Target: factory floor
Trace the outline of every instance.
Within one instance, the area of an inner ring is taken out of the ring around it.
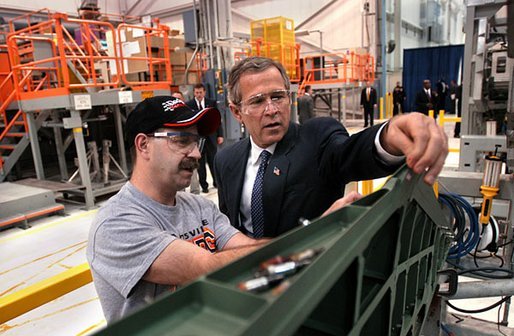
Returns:
[[[12,228],[0,232],[0,297],[9,294],[86,262],[85,252],[89,227],[98,209],[84,210],[82,206],[65,203],[67,216],[52,216],[30,221],[30,229]],[[94,286],[91,283],[47,304],[0,325],[0,336],[27,335],[87,335],[104,326],[105,322]],[[493,299],[455,300],[455,305],[471,309],[484,307],[498,300]],[[477,315],[478,318],[496,322],[498,318],[498,308],[486,313]],[[458,153],[450,153],[446,163],[447,169],[455,169],[458,165]],[[447,130],[450,140],[450,148],[458,148],[459,140],[453,138],[453,125],[447,125]],[[349,132],[353,133],[361,130],[361,123],[347,123]],[[217,203],[216,189],[210,188],[209,194],[201,194]],[[514,314],[509,315],[509,326],[514,325]],[[502,331],[509,335],[510,328],[502,327]]]

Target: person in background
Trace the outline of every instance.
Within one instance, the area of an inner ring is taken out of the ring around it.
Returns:
[[[377,105],[377,95],[376,90],[372,87],[370,81],[366,82],[366,87],[362,90],[361,95],[360,104],[364,111],[364,118],[365,120],[364,127],[368,127],[368,117],[369,119],[369,125],[373,127],[374,121],[374,109]]]
[[[314,117],[314,103],[312,95],[312,89],[310,85],[305,85],[305,94],[297,98],[298,104],[299,123],[302,124],[308,120]]]
[[[190,186],[190,192],[194,194],[200,194],[200,187],[199,182],[198,171],[199,170],[195,169],[192,176]],[[185,99],[182,92],[180,91],[174,91],[176,92],[172,92],[171,96],[179,99],[185,103]]]
[[[140,102],[129,115],[126,122],[126,135],[133,161],[133,171],[130,179],[117,194],[101,207],[90,229],[87,250],[87,257],[92,273],[95,287],[106,319],[109,324],[153,301],[158,297],[190,282],[199,276],[218,268],[254,250],[266,242],[249,238],[230,225],[228,218],[222,214],[214,203],[203,197],[180,191],[189,185],[194,170],[198,165],[203,137],[214,132],[220,123],[220,113],[213,107],[194,112],[180,100],[170,96],[156,96]]]
[[[435,113],[439,115],[439,111],[443,110],[444,112],[446,109],[446,101],[448,90],[448,86],[445,81],[444,79],[440,79],[437,84],[436,86],[437,92],[437,101]]]
[[[221,124],[213,133],[208,135],[206,139],[199,166],[198,168],[199,182],[203,193],[208,193],[209,187],[207,180],[206,163],[209,167],[213,181],[213,187],[217,186],[213,169],[213,161],[216,154],[218,145],[222,144],[224,140],[223,135],[223,130]],[[205,86],[201,83],[199,83],[194,86],[194,98],[186,103],[190,108],[196,111],[200,111],[203,109],[210,107],[217,107],[216,101],[206,98],[206,91]]]
[[[368,128],[351,136],[338,120],[326,117],[317,117],[302,125],[290,122],[290,81],[282,65],[268,58],[260,57],[249,57],[233,66],[228,78],[229,106],[232,114],[246,129],[250,136],[221,150],[214,159],[220,210],[228,216],[232,225],[251,237],[275,237],[297,227],[301,218],[309,220],[317,218],[341,198],[346,182],[371,179],[391,174],[405,162],[415,173],[425,173],[424,181],[432,185],[442,168],[448,152],[447,138],[443,130],[430,118],[418,113],[405,114],[394,117],[386,123]]]
[[[460,117],[462,116],[462,84],[459,84],[456,89],[457,110],[457,116]],[[457,122],[455,125],[454,130],[454,138],[460,138],[461,124],[461,122]]]
[[[404,113],[404,103],[406,99],[406,94],[403,88],[400,83],[401,82],[397,82],[395,87],[393,91],[393,116],[395,116],[399,114],[400,113]]]
[[[428,112],[434,108],[434,104],[435,98],[433,93],[431,89],[431,84],[430,80],[426,79],[423,82],[423,88],[416,94],[415,103],[415,107],[416,111],[428,116]]]

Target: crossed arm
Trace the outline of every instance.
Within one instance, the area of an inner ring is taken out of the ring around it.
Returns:
[[[182,285],[223,266],[259,248],[270,240],[264,239],[256,240],[248,237],[241,233],[236,233],[225,245],[223,251],[212,253],[192,243],[179,239],[173,240],[155,260],[143,277],[144,280],[159,284]]]

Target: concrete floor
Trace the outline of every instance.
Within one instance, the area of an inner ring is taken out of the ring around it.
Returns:
[[[76,205],[65,204],[67,216],[53,216],[30,221],[31,228],[27,230],[12,228],[0,232],[0,296],[9,294],[86,262],[85,251],[89,226],[97,211],[93,210],[87,211]],[[0,336],[29,335],[86,335],[104,326],[105,322],[97,295],[91,283],[52,302],[1,325],[0,326]],[[455,305],[472,309],[484,307],[498,300],[493,298],[489,299],[463,300],[453,301]],[[446,162],[446,169],[455,169],[458,165],[458,153],[450,153]],[[476,317],[493,322],[497,321],[497,308]],[[361,129],[361,122],[348,123],[350,134]],[[211,189],[209,194],[202,194],[217,203],[216,189]],[[450,148],[459,147],[459,140],[450,138]],[[453,135],[453,125],[447,125],[447,132],[449,136]],[[509,315],[509,325],[514,325],[514,313]],[[502,326],[502,331],[509,334],[511,330]]]

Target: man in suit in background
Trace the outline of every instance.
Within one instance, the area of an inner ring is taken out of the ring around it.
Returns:
[[[365,122],[364,127],[368,127],[368,116],[370,121],[369,123],[372,127],[374,123],[374,109],[377,105],[377,95],[376,90],[372,87],[370,81],[366,82],[366,87],[362,90],[361,95],[361,99],[360,104],[364,111],[364,116]]]
[[[417,93],[415,100],[415,105],[416,111],[428,115],[428,111],[434,108],[434,103],[435,99],[434,94],[431,89],[431,84],[430,80],[426,79],[423,82],[423,89]]]
[[[209,167],[212,176],[214,188],[217,184],[215,178],[213,162],[217,151],[217,146],[222,144],[224,140],[223,135],[223,130],[221,124],[220,125],[216,132],[206,137],[205,144],[202,152],[202,156],[200,160],[198,169],[199,181],[203,193],[208,193],[208,183],[206,179],[206,162]],[[194,86],[194,98],[186,103],[191,108],[196,111],[199,111],[209,107],[217,108],[216,101],[205,98],[206,92],[205,86],[201,83],[199,83]]]
[[[193,174],[191,178],[190,188],[190,192],[194,194],[200,194],[200,187],[199,183],[198,170],[194,168]],[[184,102],[185,102],[185,99],[182,92],[180,91],[173,91],[171,95],[172,97],[177,98]]]
[[[403,88],[400,83],[401,82],[397,82],[395,87],[393,91],[393,116],[397,115],[400,113],[404,113],[404,103],[406,99],[406,94]]]
[[[448,92],[448,86],[444,80],[445,79],[440,79],[437,84],[436,87],[437,97],[435,114],[439,114],[440,109],[441,110],[445,111],[447,94]]]
[[[302,124],[308,120],[314,117],[314,103],[312,95],[312,89],[310,85],[305,85],[305,93],[297,99],[298,103],[299,123]]]
[[[459,84],[456,89],[455,92],[456,99],[457,103],[457,116],[460,117],[462,116],[462,84]],[[461,125],[460,121],[455,124],[454,131],[454,138],[460,138]]]
[[[442,129],[431,119],[419,113],[404,114],[393,118],[387,123],[368,128],[350,136],[345,128],[334,118],[323,117],[315,118],[302,125],[290,122],[290,81],[281,63],[263,57],[249,57],[234,66],[230,73],[228,83],[230,109],[236,120],[243,124],[250,136],[221,150],[214,159],[220,210],[227,215],[234,226],[252,237],[275,237],[298,226],[300,217],[310,220],[316,218],[340,200],[347,182],[370,179],[391,174],[405,161],[418,174],[426,171],[425,182],[432,184],[442,168],[448,151],[447,138]]]

